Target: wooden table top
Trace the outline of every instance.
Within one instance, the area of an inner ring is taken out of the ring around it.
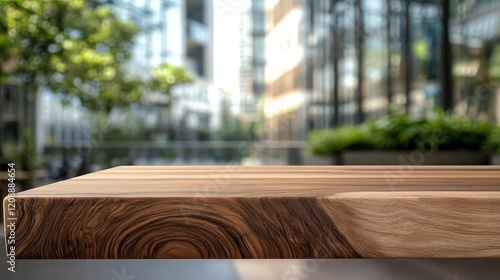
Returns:
[[[483,258],[500,257],[500,167],[494,166],[264,166],[254,167],[232,166],[121,166],[18,193],[16,197],[16,258],[50,258],[100,259],[107,258],[393,258]]]

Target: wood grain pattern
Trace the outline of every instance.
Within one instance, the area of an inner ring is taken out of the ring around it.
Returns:
[[[337,166],[195,167],[123,166],[102,171],[19,193],[17,199],[16,253],[18,258],[76,258],[327,258],[483,258],[500,257],[500,167],[490,166],[354,166]]]

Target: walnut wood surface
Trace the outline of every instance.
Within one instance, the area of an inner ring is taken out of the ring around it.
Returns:
[[[500,257],[500,166],[326,166],[200,167],[121,166],[23,192],[16,195],[17,213],[16,248],[17,258],[400,258],[481,258]]]

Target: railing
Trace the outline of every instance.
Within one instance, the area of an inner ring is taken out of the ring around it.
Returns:
[[[296,165],[303,164],[306,151],[306,141],[178,141],[166,142],[144,141],[107,141],[93,144],[89,149],[88,143],[83,143],[61,146],[47,146],[44,150],[44,157],[47,164],[47,172],[49,179],[54,181],[69,178],[93,171],[120,165],[259,165]]]

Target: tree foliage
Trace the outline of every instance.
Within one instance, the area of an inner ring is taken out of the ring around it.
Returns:
[[[183,83],[188,83],[193,81],[192,77],[188,74],[184,68],[168,64],[161,64],[158,66],[153,68],[152,72],[152,76],[150,82],[150,87],[152,91],[156,91],[164,93],[170,93],[173,86]]]
[[[40,85],[62,95],[66,100],[77,97],[89,110],[109,112],[113,107],[122,107],[141,100],[145,93],[151,91],[170,92],[170,87],[176,83],[190,81],[183,68],[163,65],[148,77],[133,76],[129,70],[134,37],[139,31],[138,27],[132,22],[120,20],[107,6],[99,5],[92,7],[90,2],[82,0],[35,1],[15,0],[13,1],[0,1],[0,63],[10,67],[2,67],[0,74],[3,77],[14,75],[20,76],[26,89],[36,93]],[[165,75],[169,73],[185,75],[173,78]]]

